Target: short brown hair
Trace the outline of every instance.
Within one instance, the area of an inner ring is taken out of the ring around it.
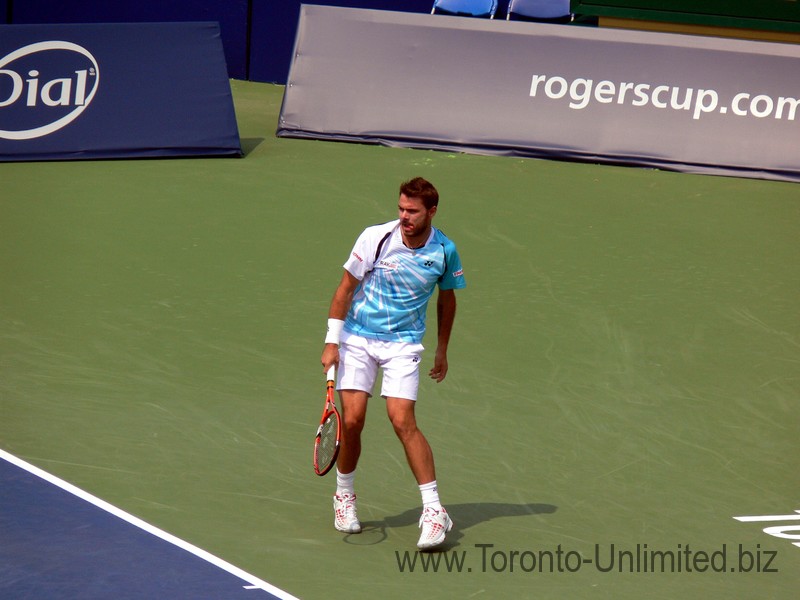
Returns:
[[[421,199],[426,209],[430,209],[438,205],[439,195],[433,184],[421,177],[417,177],[401,184],[400,189],[400,193],[410,198],[417,198]]]

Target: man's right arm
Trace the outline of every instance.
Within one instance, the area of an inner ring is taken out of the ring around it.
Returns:
[[[329,309],[328,318],[337,320],[344,321],[349,310],[355,290],[359,284],[359,280],[348,271],[344,270],[342,278],[335,292]],[[326,343],[324,347],[321,359],[323,367],[323,372],[327,372],[332,365],[338,365],[339,359],[339,346],[338,341],[334,342]]]

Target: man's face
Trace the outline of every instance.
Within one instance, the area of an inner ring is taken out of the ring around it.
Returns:
[[[432,219],[436,212],[436,207],[427,210],[420,198],[410,198],[401,193],[398,205],[399,217],[403,233],[408,238],[413,238],[425,234],[431,226]]]

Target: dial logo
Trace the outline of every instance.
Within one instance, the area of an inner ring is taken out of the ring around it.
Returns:
[[[93,100],[98,89],[100,76],[98,63],[89,51],[79,45],[65,41],[45,41],[31,44],[11,52],[0,59],[0,139],[23,140],[38,138],[53,133],[73,122],[83,113]]]

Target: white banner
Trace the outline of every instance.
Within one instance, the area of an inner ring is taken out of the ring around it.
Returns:
[[[278,129],[279,136],[355,141],[402,146],[648,166],[670,170],[800,181],[800,46],[784,44],[681,35],[344,8],[304,5]]]

